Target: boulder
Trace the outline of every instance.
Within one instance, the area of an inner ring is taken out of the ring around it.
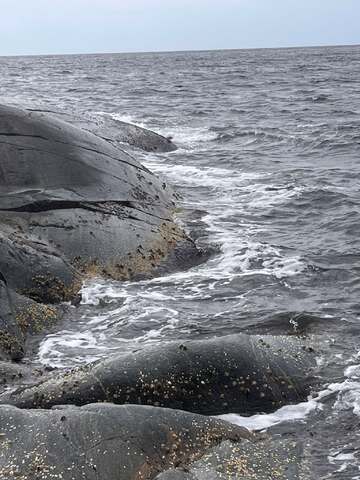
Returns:
[[[52,377],[37,385],[23,388],[1,397],[0,402],[12,404],[22,408],[47,408],[60,404],[70,404],[83,405],[95,402],[110,402],[120,404],[135,404],[152,405],[211,415],[218,415],[229,412],[247,414],[258,412],[270,412],[285,404],[302,402],[309,394],[313,379],[312,372],[315,362],[313,351],[304,341],[296,338],[238,334],[207,340],[173,342],[147,347],[126,355],[119,355]]]

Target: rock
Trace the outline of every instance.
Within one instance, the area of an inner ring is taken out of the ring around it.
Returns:
[[[111,118],[111,120],[107,116],[106,123],[107,125],[110,121],[113,123],[113,131],[114,133],[112,141],[125,143],[148,152],[165,153],[177,150],[177,146],[172,141],[172,139],[165,137],[142,127]],[[99,126],[95,131],[98,135],[102,136],[106,135]]]
[[[174,342],[151,346],[130,354],[116,356],[58,376],[32,387],[22,389],[0,398],[1,403],[8,403],[23,408],[47,408],[59,404],[71,404],[82,405],[93,402],[104,401],[120,404],[148,404],[211,415],[218,415],[231,412],[240,413],[269,412],[285,404],[301,402],[308,396],[312,381],[311,370],[315,362],[314,355],[303,340],[291,337],[252,336],[238,334],[209,340]]]
[[[195,478],[192,473],[177,469],[172,469],[170,470],[165,472],[161,474],[156,477],[156,480],[195,480]]]
[[[156,477],[160,472],[192,463],[203,456],[206,451],[227,439],[237,443],[253,438],[247,430],[216,419],[208,418],[179,411],[140,406],[116,406],[108,404],[96,404],[80,408],[71,406],[45,411],[21,410],[8,406],[0,407],[0,480],[40,480],[44,479],[79,480],[150,480]]]
[[[32,374],[32,370],[29,366],[17,363],[5,361],[0,361],[0,383],[3,385],[7,385],[8,383],[12,383],[12,385],[15,381],[18,385],[23,384],[31,378]]]
[[[111,114],[106,113],[94,115],[95,114],[83,114],[80,118],[78,114],[58,111],[47,111],[36,109],[29,109],[27,110],[43,113],[51,113],[51,115],[66,121],[83,129],[90,131],[100,137],[115,144],[127,144],[148,152],[162,153],[171,152],[177,150],[177,146],[173,143],[171,139],[163,136],[150,130],[118,119]],[[111,132],[111,137],[109,134],[109,129]]]
[[[16,293],[8,287],[5,277],[0,274],[0,360],[9,359],[18,361],[23,358],[25,350],[26,334],[37,334],[49,328],[58,320],[61,315],[60,311],[57,307],[40,304]]]
[[[33,300],[31,308],[44,308],[37,305],[75,300],[83,280],[91,276],[102,276],[119,280],[145,278],[170,270],[191,266],[204,260],[202,254],[174,221],[172,214],[177,196],[168,186],[130,156],[110,143],[90,133],[42,113],[28,111],[0,105],[0,270],[2,277],[6,279],[7,289],[0,285],[0,291],[6,305],[0,308],[0,351],[9,336],[15,341],[6,347],[12,358],[19,358],[23,342],[17,343],[24,329],[14,315],[5,297],[10,291]],[[26,331],[35,327],[30,320],[29,325]]]
[[[310,478],[300,476],[305,471],[302,458],[303,452],[302,444],[286,439],[269,437],[264,439],[260,438],[255,441],[245,440],[239,443],[225,441],[209,450],[203,457],[192,464],[186,466],[186,471],[178,469],[173,469],[159,475],[155,480],[250,480],[300,480],[300,478]]]

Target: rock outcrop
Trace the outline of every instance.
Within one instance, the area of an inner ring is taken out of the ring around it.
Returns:
[[[314,355],[304,342],[295,338],[264,336],[251,336],[239,334],[207,340],[181,342],[170,342],[166,344],[147,347],[131,354],[114,356],[107,360],[94,363],[67,373],[54,376],[38,385],[27,387],[0,398],[0,402],[12,404],[22,408],[49,408],[55,405],[64,404],[84,405],[95,402],[110,402],[120,404],[135,404],[152,405],[189,411],[203,414],[216,415],[229,412],[240,413],[269,412],[285,404],[301,402],[308,396],[312,379],[311,370],[315,362]]]
[[[220,420],[173,410],[139,406],[118,406],[102,404],[97,404],[79,408],[71,406],[46,411],[22,410],[7,406],[0,407],[0,480],[85,480],[151,480],[163,471],[191,463],[202,457],[209,449],[226,440],[237,442],[247,441],[253,437],[247,430]]]
[[[91,276],[102,276],[120,280],[149,277],[171,269],[184,268],[202,261],[202,255],[173,219],[176,195],[166,183],[155,176],[128,154],[103,139],[43,113],[27,111],[11,107],[0,106],[0,294],[3,298],[0,313],[0,349],[15,359],[20,358],[23,345],[23,334],[35,327],[28,311],[50,307],[37,306],[75,300],[83,280]],[[22,301],[15,294],[33,300],[21,314],[14,314],[13,306]],[[53,322],[54,311],[50,309],[46,312]]]

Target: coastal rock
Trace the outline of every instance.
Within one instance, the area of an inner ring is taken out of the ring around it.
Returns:
[[[164,153],[175,151],[177,147],[170,138],[166,137],[146,128],[120,120],[121,117],[117,118],[116,114],[107,113],[97,114],[84,114],[80,117],[77,113],[69,114],[68,112],[54,111],[50,111],[35,109],[28,110],[43,113],[51,113],[51,115],[68,122],[82,129],[87,130],[108,141],[115,144],[127,144],[139,149],[147,152]],[[111,136],[109,136],[109,128],[111,131]]]
[[[173,143],[171,138],[165,137],[145,128],[116,119],[112,118],[107,115],[105,125],[97,127],[94,131],[96,134],[106,138],[106,131],[104,127],[110,123],[112,123],[113,127],[112,131],[113,133],[111,141],[113,141],[128,144],[147,152],[164,153],[171,152],[177,150],[177,146]]]
[[[238,442],[225,441],[209,450],[203,457],[191,464],[186,466],[186,471],[179,469],[173,469],[159,475],[155,480],[247,480],[251,479],[258,480],[297,480],[301,478],[310,478],[300,476],[305,470],[302,457],[303,451],[301,443],[281,438],[259,438],[255,440]]]
[[[35,386],[21,389],[0,398],[1,403],[8,403],[23,408],[47,408],[60,404],[84,405],[88,403],[103,401],[121,404],[141,404],[172,408],[210,415],[218,415],[231,412],[240,413],[268,412],[290,403],[296,403],[306,399],[313,381],[312,371],[315,361],[312,349],[299,339],[286,337],[258,336],[238,334],[207,340],[175,342],[146,347],[138,351],[125,355],[119,355],[51,378]]]
[[[16,293],[8,287],[5,278],[0,275],[0,360],[4,360],[9,359],[18,361],[23,358],[25,350],[26,334],[37,334],[49,328],[58,320],[61,315],[60,311],[57,307],[40,304]],[[10,364],[8,368],[11,376],[11,368]]]
[[[13,480],[57,479],[66,480],[151,480],[163,471],[192,463],[203,456],[208,450],[226,440],[240,444],[244,441],[248,442],[253,437],[247,430],[217,419],[204,417],[180,411],[141,406],[117,406],[106,404],[97,404],[79,408],[71,406],[44,411],[21,410],[8,406],[0,407],[0,479]]]
[[[7,285],[0,285],[3,302],[0,312],[0,351],[5,348],[1,337],[11,340],[7,348],[14,360],[21,357],[18,340],[24,332],[8,299],[10,291],[34,301],[33,306],[75,300],[83,280],[91,276],[103,276],[118,280],[146,278],[168,270],[187,267],[202,261],[202,255],[173,219],[176,195],[166,183],[160,180],[128,154],[101,138],[40,112],[33,112],[0,105],[0,272]]]

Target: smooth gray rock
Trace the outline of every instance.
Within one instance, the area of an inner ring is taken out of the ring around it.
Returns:
[[[230,440],[239,443],[253,437],[247,430],[216,419],[199,416],[179,411],[140,406],[116,406],[108,404],[96,404],[80,408],[71,406],[45,411],[21,410],[7,406],[0,407],[0,480],[150,480],[156,477],[160,472],[192,463],[214,446],[226,440]]]
[[[113,125],[111,142],[119,142],[127,144],[148,152],[163,153],[171,152],[177,150],[177,146],[173,143],[171,139],[165,137],[145,128],[122,121],[107,117],[103,125],[102,125],[92,130],[104,138],[106,138],[106,126],[110,123]]]
[[[7,290],[45,304],[75,300],[83,280],[91,276],[104,276],[119,280],[145,278],[170,270],[185,268],[201,262],[204,257],[172,218],[176,195],[166,183],[156,177],[128,154],[103,139],[43,113],[33,112],[0,105],[0,271],[7,284]],[[4,300],[6,311],[0,309],[0,352],[3,338],[10,332],[15,343],[8,348],[15,352],[22,343],[21,326]]]
[[[59,404],[71,404],[82,405],[93,402],[104,401],[120,404],[148,404],[205,414],[214,415],[232,412],[239,413],[270,412],[285,404],[301,402],[308,396],[313,379],[312,372],[315,362],[311,347],[307,347],[305,342],[296,338],[263,336],[249,336],[242,333],[208,340],[173,342],[148,347],[130,354],[116,356],[54,377],[36,386],[18,390],[8,395],[0,397],[0,403],[9,403],[22,408],[47,408]]]
[[[115,144],[127,144],[147,152],[164,153],[171,152],[177,150],[177,146],[170,139],[151,130],[117,119],[111,114],[104,113],[95,115],[90,113],[84,114],[80,117],[78,114],[61,111],[49,111],[38,109],[33,109],[29,108],[28,110],[43,113],[51,113],[51,115],[75,125],[85,130],[87,130]],[[108,134],[110,129],[111,135]]]

